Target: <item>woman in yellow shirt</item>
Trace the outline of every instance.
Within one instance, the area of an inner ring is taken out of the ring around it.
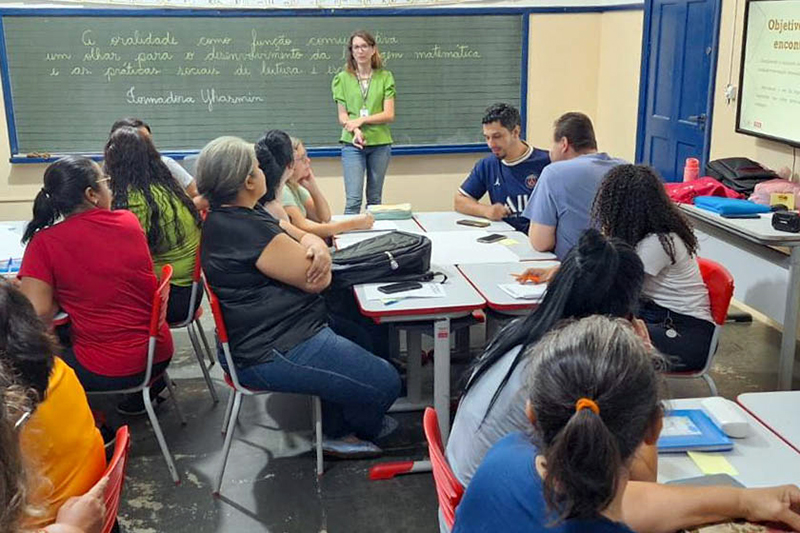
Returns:
[[[59,508],[71,497],[82,495],[91,489],[102,476],[106,466],[103,440],[95,424],[85,393],[73,370],[53,354],[56,348],[30,303],[23,294],[7,283],[0,283],[0,362],[13,372],[19,384],[29,388],[40,402],[21,427],[19,438],[24,460],[32,482],[28,503],[42,511],[41,516],[27,517],[24,527],[36,530],[54,522]]]

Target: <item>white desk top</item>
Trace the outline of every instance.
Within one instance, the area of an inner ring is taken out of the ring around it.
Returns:
[[[389,318],[401,321],[405,316],[407,320],[421,320],[427,317],[436,316],[461,316],[484,306],[485,302],[483,298],[454,266],[445,266],[431,264],[431,270],[435,272],[444,272],[447,276],[447,280],[444,284],[446,296],[442,298],[412,298],[400,300],[395,303],[385,304],[380,300],[369,300],[365,298],[365,293],[363,285],[357,285],[354,289],[361,313],[378,321]]]
[[[435,231],[468,231],[478,229],[485,230],[491,232],[508,232],[515,231],[514,227],[502,221],[492,221],[483,218],[466,215],[452,211],[445,212],[415,212],[414,217],[423,229],[428,232]],[[476,228],[457,224],[456,221],[464,219],[485,222],[489,222],[490,225],[484,228]]]
[[[509,238],[517,242],[516,244],[507,245],[507,248],[514,252],[518,256],[520,261],[543,261],[556,260],[557,256],[551,252],[539,252],[534,249],[530,243],[529,237],[525,234],[521,232],[516,231],[508,234],[508,238]]]
[[[779,391],[775,392],[745,393],[738,396],[736,401],[766,426],[800,452],[800,391]]]
[[[414,233],[420,233],[424,231],[422,229],[412,217],[408,219],[400,220],[376,220],[372,228],[367,230],[359,230],[347,233],[375,232],[396,230]],[[340,221],[352,218],[359,215],[334,215],[330,218],[334,221]]]
[[[489,263],[485,264],[471,264],[459,266],[459,270],[473,285],[484,298],[490,308],[499,311],[518,311],[532,308],[538,305],[539,301],[533,300],[515,299],[500,288],[499,284],[513,283],[515,281],[512,274],[520,274],[531,265],[523,263]],[[558,261],[542,261],[535,263],[536,267],[545,268],[558,265]]]
[[[20,241],[27,223],[23,221],[12,221],[10,222],[0,222],[0,275],[7,276],[13,275],[19,269],[24,252],[25,247]],[[9,259],[13,260],[13,265],[9,269]]]
[[[800,455],[752,416],[739,406],[735,405],[748,420],[751,427],[751,435],[742,439],[734,439],[734,449],[727,452],[720,452],[736,469],[739,473],[735,478],[746,487],[760,487],[791,483],[796,485],[800,480]],[[702,472],[686,454],[659,454],[658,482],[664,482],[701,476]],[[700,408],[700,399],[680,399],[668,402],[668,408],[681,409]]]
[[[800,233],[781,232],[776,230],[771,226],[772,213],[762,213],[758,219],[726,219],[715,213],[686,204],[680,204],[680,208],[689,216],[727,230],[759,243],[772,246],[800,246]]]

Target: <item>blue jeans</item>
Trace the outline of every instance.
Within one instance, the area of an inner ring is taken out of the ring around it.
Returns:
[[[382,204],[382,189],[391,154],[391,145],[367,146],[362,149],[357,148],[350,143],[342,146],[342,160],[346,199],[345,214],[358,214],[361,210],[365,171],[367,178],[366,192],[368,205]]]
[[[387,362],[341,336],[336,335],[330,327],[326,327],[312,337],[284,353],[273,350],[273,358],[266,362],[237,370],[240,383],[249,388],[282,392],[315,395],[321,397],[323,412],[323,429],[327,437],[336,438],[352,434],[362,439],[374,439],[380,431],[384,415],[400,393],[400,379],[396,370]],[[226,366],[223,357],[220,365]]]

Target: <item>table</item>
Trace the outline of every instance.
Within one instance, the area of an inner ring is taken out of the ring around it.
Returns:
[[[738,396],[737,401],[741,406],[784,441],[800,453],[800,391],[780,391],[776,392],[745,393]]]
[[[778,389],[787,390],[791,388],[795,351],[795,342],[798,323],[798,312],[800,305],[800,234],[780,232],[771,228],[771,214],[766,214],[757,219],[726,219],[714,213],[688,205],[680,205],[681,210],[690,217],[698,230],[726,243],[769,264],[776,265],[788,271],[788,283],[783,302],[783,330],[778,377]],[[740,257],[733,258],[727,257],[720,260],[722,264],[731,270],[736,280],[742,280],[760,271],[761,266]],[[777,246],[789,247],[791,252],[788,257],[772,248]],[[710,257],[702,252],[706,249],[705,242],[701,241],[701,255]],[[754,290],[767,290],[766,286]],[[741,294],[741,290],[737,290],[737,295]],[[765,285],[774,282],[770,280]]]
[[[426,212],[414,213],[414,218],[421,227],[426,231],[468,231],[478,229],[486,230],[490,232],[511,232],[516,231],[514,227],[503,221],[493,221],[483,218],[466,215],[452,211],[445,212]],[[476,228],[457,224],[456,221],[465,219],[483,222],[489,222],[489,226],[482,228]]]
[[[14,276],[19,269],[24,251],[25,247],[20,241],[23,235],[27,222],[21,221],[12,221],[8,222],[0,222],[0,275],[5,276]],[[13,261],[13,265],[9,266],[9,261]]]
[[[513,275],[521,273],[528,267],[547,268],[560,265],[559,261],[539,261],[534,265],[522,263],[492,263],[459,265],[458,268],[486,301],[489,308],[504,314],[510,314],[519,315],[526,314],[528,310],[539,304],[540,300],[527,300],[514,298],[500,288],[498,284],[511,283],[515,281]]]
[[[735,478],[746,487],[761,487],[792,483],[796,484],[800,478],[800,454],[773,433],[745,410],[734,404],[748,420],[751,427],[751,435],[742,439],[734,439],[734,448],[727,452],[719,452],[740,472]],[[686,454],[659,454],[659,462],[658,481],[662,483],[670,481],[701,476],[702,474],[695,464]],[[680,399],[667,402],[668,408],[679,409],[699,409],[701,399]]]

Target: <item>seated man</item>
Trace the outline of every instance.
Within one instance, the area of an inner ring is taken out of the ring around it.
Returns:
[[[496,221],[503,220],[519,231],[527,233],[529,220],[522,215],[530,195],[543,169],[550,161],[547,152],[532,147],[520,138],[521,126],[521,118],[517,109],[507,104],[500,103],[489,106],[482,120],[484,137],[493,154],[478,161],[455,195],[453,208],[460,213],[483,217]],[[479,200],[487,191],[492,205],[480,204]]]
[[[561,116],[554,124],[554,141],[550,153],[551,164],[544,169],[522,215],[530,220],[529,237],[532,247],[541,252],[554,251],[560,261],[567,253],[578,241],[580,236],[590,225],[590,212],[595,195],[603,178],[610,169],[627,162],[597,151],[597,144],[592,123],[588,116],[578,112],[570,112]]]

